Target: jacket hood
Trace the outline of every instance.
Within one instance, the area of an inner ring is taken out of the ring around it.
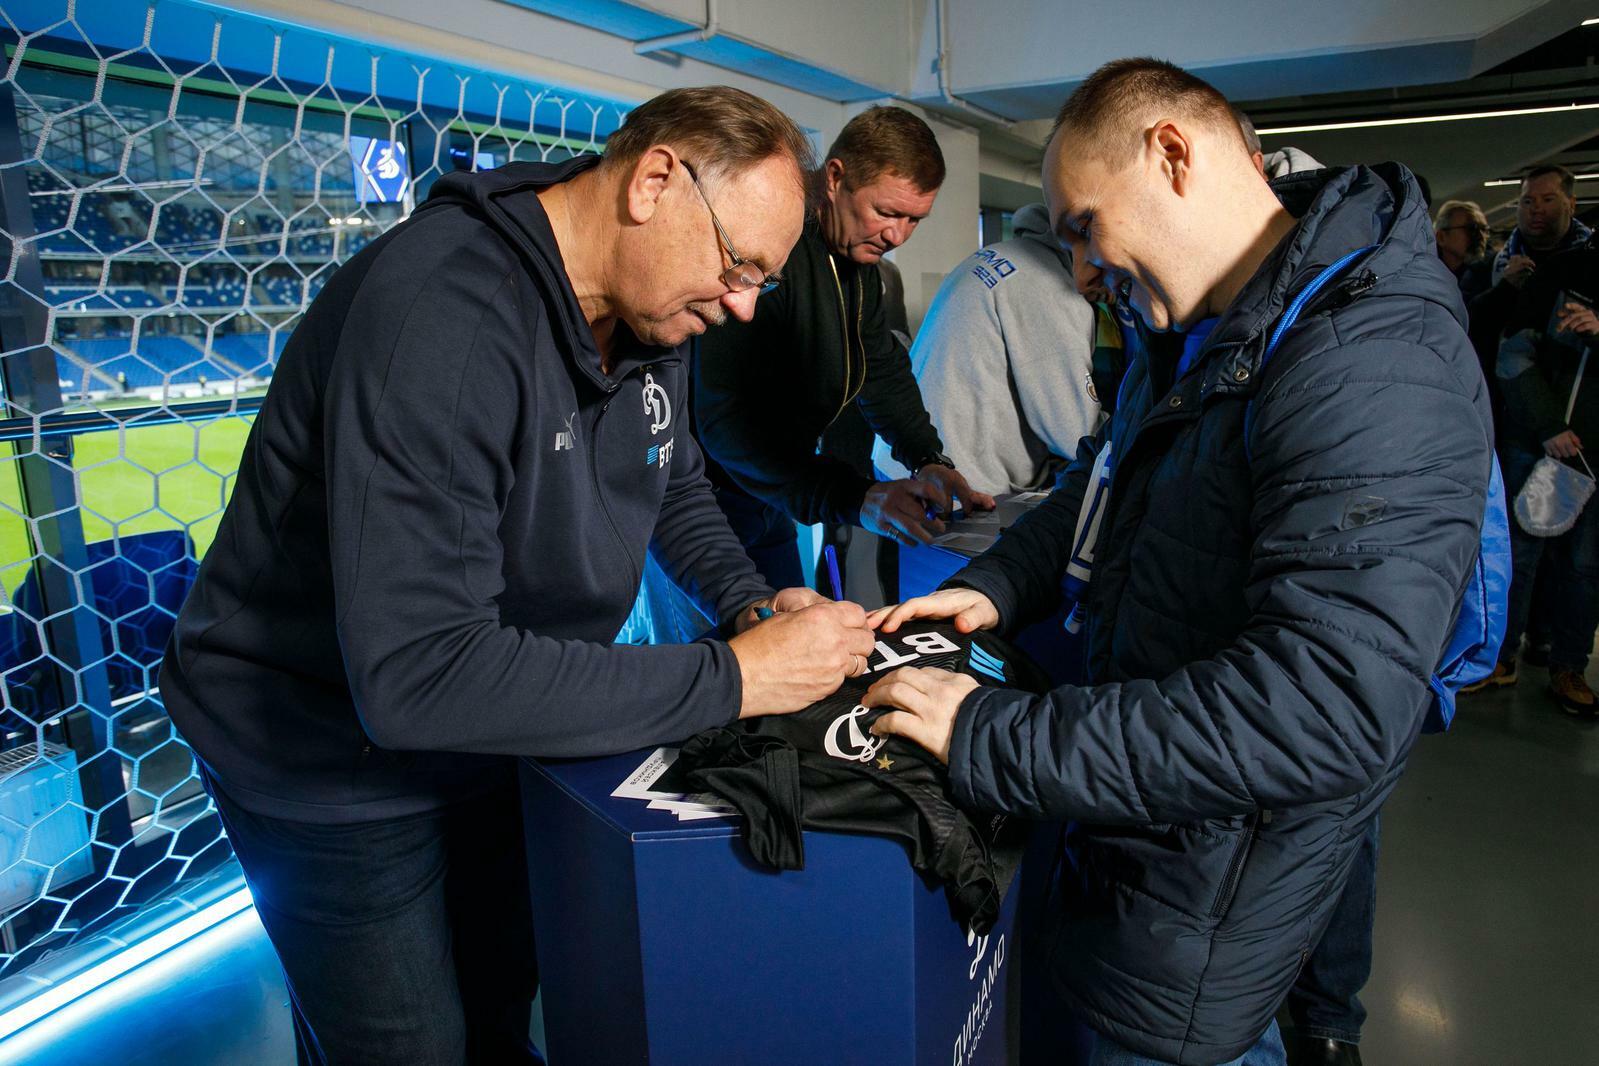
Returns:
[[[1306,171],[1322,169],[1323,165],[1303,150],[1290,146],[1286,146],[1268,153],[1264,153],[1263,162],[1266,177],[1270,180]]]
[[[501,236],[519,253],[542,292],[556,321],[557,342],[578,370],[598,387],[607,391],[637,366],[670,354],[667,350],[634,344],[619,344],[609,376],[602,369],[601,357],[565,269],[564,261],[548,217],[536,193],[539,189],[564,182],[597,165],[602,156],[584,153],[558,163],[519,162],[484,172],[452,172],[436,180],[419,212],[453,207],[469,211]]]
[[[1457,282],[1437,256],[1429,213],[1413,174],[1398,162],[1303,172],[1270,183],[1285,208],[1299,220],[1248,283],[1211,334],[1207,349],[1233,343],[1252,354],[1264,346],[1245,342],[1260,341],[1292,299],[1324,269],[1352,251],[1373,245],[1375,249],[1345,271],[1342,281],[1361,276],[1368,284],[1361,295],[1405,295],[1431,301],[1448,310],[1465,329],[1466,313]]]
[[[1013,231],[1016,236],[1047,237],[1050,241],[1054,241],[1047,210],[1043,203],[1029,203],[1014,212],[1012,221]]]
[[[1026,239],[1034,241],[1050,249],[1069,271],[1072,267],[1070,251],[1055,235],[1050,223],[1047,209],[1044,204],[1035,202],[1025,205],[1013,214],[1012,223],[1014,239]]]

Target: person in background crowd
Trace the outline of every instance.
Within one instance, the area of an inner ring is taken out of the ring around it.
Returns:
[[[1563,167],[1550,165],[1533,168],[1523,178],[1517,203],[1517,225],[1491,263],[1488,287],[1468,303],[1471,339],[1484,368],[1497,365],[1499,345],[1524,285],[1548,257],[1587,243],[1593,231],[1575,218],[1575,176]]]
[[[1077,456],[1058,488],[940,591],[871,615],[884,632],[914,617],[953,618],[959,628],[1016,630],[1057,610],[1070,561],[1086,606],[1092,686],[1061,686],[1042,696],[976,686],[947,670],[905,668],[877,680],[862,703],[886,709],[871,731],[911,738],[948,763],[956,799],[970,808],[1076,822],[1063,872],[1056,978],[1069,1007],[1100,1033],[1093,1063],[1263,1066],[1285,1060],[1274,1017],[1337,904],[1368,824],[1397,783],[1433,697],[1431,684],[1476,560],[1492,465],[1491,421],[1455,282],[1433,253],[1430,215],[1408,170],[1395,164],[1328,169],[1262,183],[1227,102],[1211,85],[1159,59],[1126,59],[1096,70],[1065,103],[1046,151],[1043,179],[1055,230],[1130,303],[1149,330],[1148,348],[1135,354],[1115,417]],[[1358,251],[1361,260],[1330,283],[1266,360],[1265,339],[1320,270]],[[1096,530],[1083,575],[1076,528]],[[1114,472],[1107,495],[1090,491],[1107,463]]]
[[[873,443],[877,439],[858,405],[847,406],[824,432],[821,441],[821,453],[848,464],[860,476],[870,481],[878,480],[872,465]],[[886,255],[877,264],[882,282],[882,294],[886,325],[895,341],[908,352],[913,343],[906,305],[903,279],[899,269]],[[898,599],[898,542],[892,538],[875,537],[875,563],[883,603],[894,602]],[[845,523],[826,523],[823,529],[824,543],[835,545],[842,581],[849,583],[849,569],[846,562],[856,526]]]
[[[906,351],[887,327],[878,262],[885,253],[904,243],[931,210],[945,173],[943,156],[929,127],[902,107],[873,107],[846,123],[815,178],[816,206],[790,258],[786,282],[757,304],[754,316],[700,339],[693,386],[696,427],[723,512],[763,574],[787,586],[803,580],[794,523],[852,524],[905,544],[926,543],[945,530],[939,517],[957,500],[967,508],[992,508],[993,498],[974,491],[946,454],[917,387]],[[817,453],[817,441],[847,405],[856,404],[873,431],[891,442],[897,459],[914,475],[906,479],[874,482],[837,459]]]
[[[1469,309],[1491,287],[1494,258],[1488,255],[1488,241],[1491,230],[1481,206],[1471,201],[1450,200],[1441,205],[1436,212],[1434,230],[1438,255],[1458,281],[1462,297]],[[1472,334],[1480,365],[1489,388],[1497,434],[1503,422],[1503,399],[1495,374],[1498,341],[1478,347],[1477,342],[1487,332],[1472,330]]]
[[[825,603],[810,589],[770,590],[721,518],[682,418],[689,388],[680,345],[725,317],[749,319],[764,278],[781,270],[804,222],[809,141],[768,102],[727,86],[670,91],[635,108],[599,155],[442,176],[420,209],[340,266],[289,339],[240,463],[237,486],[165,653],[159,689],[173,722],[192,748],[285,974],[301,1063],[533,1063],[528,1026],[537,977],[515,756],[590,756],[667,743],[747,715],[798,710],[863,671],[875,640],[858,605]],[[722,629],[716,638],[681,646],[631,647],[612,643],[632,605],[646,548]]]
[[[1095,381],[1093,361],[1098,323],[1094,306],[1075,292],[1069,255],[1051,230],[1043,203],[1026,205],[1014,214],[1012,239],[992,244],[972,254],[947,275],[929,307],[909,358],[933,422],[941,427],[946,451],[977,492],[1001,494],[1049,487],[1083,438],[1097,432],[1101,416],[1100,397],[1120,381]],[[904,475],[885,441],[877,441],[873,463],[886,476]]]
[[[1468,304],[1491,286],[1494,259],[1487,255],[1490,227],[1481,206],[1472,201],[1449,200],[1439,207],[1435,216],[1434,231],[1439,257],[1459,281],[1462,293]]]
[[[1545,258],[1525,283],[1499,353],[1497,372],[1506,407],[1501,450],[1507,494],[1514,498],[1540,457],[1549,456],[1587,471],[1581,456],[1587,443],[1599,440],[1599,360],[1592,357],[1599,340],[1599,320],[1593,307],[1599,302],[1599,244],[1592,239],[1584,246]],[[1475,688],[1511,685],[1518,681],[1518,655],[1534,604],[1544,613],[1549,637],[1549,693],[1567,713],[1591,717],[1597,712],[1595,694],[1584,677],[1599,624],[1599,503],[1589,499],[1571,530],[1556,537],[1536,537],[1511,521],[1514,572],[1505,640],[1494,675]]]

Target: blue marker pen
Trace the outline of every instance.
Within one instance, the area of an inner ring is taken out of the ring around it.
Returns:
[[[839,601],[843,600],[842,585],[838,565],[835,545],[829,544],[824,547],[824,556],[834,600]]]

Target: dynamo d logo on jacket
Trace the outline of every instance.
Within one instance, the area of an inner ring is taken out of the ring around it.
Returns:
[[[671,401],[666,389],[656,382],[651,373],[645,372],[642,393],[643,409],[652,437],[670,427],[672,415]],[[665,468],[670,461],[674,448],[675,436],[662,443],[652,443],[646,450],[645,461],[647,466]]]

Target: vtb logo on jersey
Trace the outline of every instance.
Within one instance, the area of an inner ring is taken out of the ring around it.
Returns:
[[[836,718],[830,725],[824,738],[824,749],[829,756],[847,761],[870,762],[886,743],[888,738],[874,736],[861,729],[860,719],[869,712],[864,705],[856,705],[852,710]]]
[[[644,413],[650,418],[650,433],[654,435],[667,428],[671,421],[671,408],[670,399],[665,389],[654,381],[652,374],[647,372],[644,377],[643,398]]]
[[[675,436],[663,444],[653,444],[646,449],[646,465],[664,467],[670,462],[675,444]]]

